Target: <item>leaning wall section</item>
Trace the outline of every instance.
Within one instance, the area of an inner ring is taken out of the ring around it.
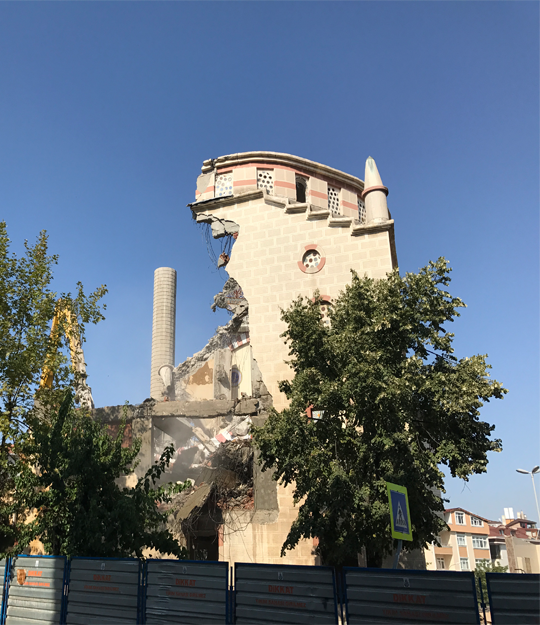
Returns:
[[[286,397],[278,390],[278,381],[291,377],[291,370],[284,362],[288,357],[288,350],[280,336],[286,327],[280,318],[280,308],[286,308],[299,294],[310,298],[318,288],[323,295],[335,298],[351,279],[351,269],[373,278],[383,278],[393,268],[392,235],[390,228],[366,229],[366,233],[353,235],[353,228],[350,221],[338,222],[339,226],[331,226],[333,218],[314,218],[309,212],[287,213],[285,201],[260,191],[244,194],[252,199],[243,199],[241,195],[218,203],[205,206],[205,211],[219,218],[232,220],[240,226],[240,232],[226,270],[241,285],[250,307],[250,335],[252,348],[264,380],[278,410],[286,407]],[[316,273],[305,273],[297,266],[308,246],[314,244],[326,260],[323,269]]]

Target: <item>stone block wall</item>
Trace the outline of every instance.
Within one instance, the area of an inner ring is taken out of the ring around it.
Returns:
[[[287,347],[279,336],[286,328],[280,317],[280,310],[287,307],[299,294],[311,298],[317,289],[324,295],[334,299],[351,279],[351,269],[373,278],[384,278],[394,265],[391,240],[393,233],[390,227],[353,233],[350,220],[341,227],[330,227],[327,219],[310,220],[307,212],[290,214],[284,209],[288,206],[262,191],[232,198],[227,205],[217,207],[210,212],[221,219],[232,220],[240,226],[239,235],[234,245],[227,271],[241,286],[249,304],[251,346],[266,385],[274,400],[274,406],[280,411],[286,404],[285,397],[278,391],[278,381],[290,377],[290,369],[284,362],[288,357]],[[326,260],[321,270],[314,273],[306,273],[298,266],[310,245]]]
[[[219,554],[220,560],[228,561],[233,567],[235,562],[278,564],[292,564],[311,565],[315,564],[316,557],[314,553],[315,545],[313,540],[302,540],[294,550],[286,552],[284,556],[280,556],[282,545],[298,513],[292,504],[292,487],[278,486],[278,497],[279,511],[277,515],[268,511],[246,510],[231,510],[224,515],[223,533],[219,548]]]
[[[195,218],[200,212],[237,224],[239,229],[226,270],[239,284],[249,305],[250,347],[276,410],[285,408],[288,402],[278,389],[278,381],[291,377],[292,372],[285,362],[288,358],[288,349],[280,336],[286,328],[280,317],[281,311],[300,295],[311,298],[317,290],[331,302],[351,280],[351,270],[375,279],[384,278],[397,264],[395,251],[393,221],[388,219],[375,223],[361,224],[358,219],[358,204],[365,186],[360,179],[323,165],[288,155],[273,153],[254,152],[227,156],[205,162],[197,186],[197,203],[191,206]],[[254,510],[234,510],[226,512],[219,550],[219,557],[232,563],[236,561],[311,565],[316,563],[314,540],[304,540],[292,551],[280,556],[281,547],[297,514],[293,501],[293,487],[277,485],[277,503],[259,505],[256,492]],[[219,199],[214,183],[224,171],[232,176],[231,196]],[[329,211],[328,186],[339,191],[338,215]],[[307,179],[306,202],[299,202],[296,193],[296,176]],[[260,170],[271,170],[272,187],[261,188]]]

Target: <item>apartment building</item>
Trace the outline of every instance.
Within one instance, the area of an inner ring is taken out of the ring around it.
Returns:
[[[461,508],[452,508],[445,510],[444,519],[448,526],[448,530],[441,532],[439,539],[440,546],[433,543],[425,552],[426,564],[428,570],[470,571],[475,569],[478,562],[491,559],[489,540],[491,524],[498,524],[498,522],[491,521]]]
[[[514,520],[513,508],[505,508],[505,514],[496,525],[491,526],[489,538],[491,557],[494,564],[507,567],[509,573],[540,573],[540,538],[539,531],[536,527],[536,522],[526,518],[523,512],[519,512]]]

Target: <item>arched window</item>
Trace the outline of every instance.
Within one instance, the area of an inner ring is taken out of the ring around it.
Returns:
[[[307,193],[307,180],[300,176],[296,176],[296,198],[297,202],[302,203],[306,203]]]

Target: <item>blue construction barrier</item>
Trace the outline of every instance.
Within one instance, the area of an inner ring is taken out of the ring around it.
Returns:
[[[180,623],[262,624],[337,624],[341,609],[348,625],[382,623],[437,623],[477,625],[480,621],[473,573],[463,572],[345,568],[341,579],[341,596],[337,596],[335,572],[329,567],[235,563],[233,580],[228,562],[218,562],[152,559],[143,564],[139,559],[75,558],[21,555],[0,563],[1,598],[0,625],[74,625],[139,624],[158,625]],[[492,625],[540,625],[540,575],[486,573],[486,577]]]
[[[540,574],[523,574],[491,573],[487,572],[486,578],[492,625],[540,625]]]
[[[224,625],[229,622],[229,566],[227,562],[167,560],[152,559],[146,562],[144,607],[145,623],[152,625],[163,625],[173,623],[217,623]]]
[[[4,597],[6,589],[7,584],[7,580],[9,561],[8,559],[0,559],[0,581],[1,585],[0,592],[0,624],[4,623],[3,622],[4,614]]]
[[[11,559],[9,568],[8,579],[4,601],[4,617],[6,625],[32,625],[62,623],[64,618],[64,602],[67,562],[67,558],[63,556],[34,556],[20,555]]]
[[[345,567],[343,572],[344,582],[344,601],[347,621],[348,625],[370,624],[378,622],[397,623],[417,622],[477,625],[479,620],[474,574],[466,572],[434,571],[358,568]]]
[[[71,559],[69,568],[66,619],[67,625],[100,625],[128,623],[134,625],[141,622],[140,601],[141,562],[137,559],[103,558],[105,559],[76,557]]]
[[[316,625],[321,624],[338,624],[338,607],[334,569],[330,567],[236,563],[234,577],[235,613],[235,624],[267,624],[271,623]]]

